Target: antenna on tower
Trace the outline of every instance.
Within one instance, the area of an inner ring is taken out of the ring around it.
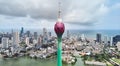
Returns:
[[[61,4],[60,0],[59,0],[58,5],[59,10],[58,11],[58,21],[62,21],[61,16]]]

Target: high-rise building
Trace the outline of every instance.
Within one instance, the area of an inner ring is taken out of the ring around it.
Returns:
[[[102,42],[101,35],[102,34],[98,33],[96,35],[96,42],[101,43]]]
[[[34,32],[34,39],[37,40],[38,36],[37,32]]]
[[[120,35],[117,35],[113,37],[113,44],[116,45],[118,41],[119,43],[120,39]]]
[[[48,43],[50,41],[52,37],[51,32],[48,32]]]
[[[27,31],[26,33],[27,37],[30,37],[30,31]]]
[[[25,37],[25,44],[29,45],[29,37]]]
[[[14,32],[13,35],[13,47],[19,47],[19,40],[20,42],[19,37],[19,32]]]
[[[48,35],[47,30],[46,28],[43,28],[43,44],[47,44],[48,39]]]
[[[108,40],[107,36],[104,36],[104,41],[105,45],[108,45]]]
[[[85,35],[83,33],[81,36],[81,40],[84,41],[85,41]]]
[[[33,45],[33,40],[35,40],[31,37],[30,39],[29,37],[29,43],[32,43]]]
[[[38,39],[38,44],[41,45],[43,44],[43,36],[41,34]]]
[[[113,37],[111,35],[110,40],[110,46],[113,46]]]
[[[24,28],[22,26],[20,33],[20,37],[23,37],[24,33]]]
[[[38,39],[38,44],[41,44],[42,42],[42,38],[40,36]]]
[[[68,29],[67,32],[67,38],[70,38],[70,34]]]
[[[20,31],[19,37],[20,35],[20,41],[23,42],[24,40],[24,35],[25,37],[24,32],[24,28],[22,27]]]
[[[47,29],[45,28],[43,28],[43,36],[47,35]]]
[[[9,40],[9,38],[3,37],[2,40],[2,48],[6,48],[4,49],[8,48]]]

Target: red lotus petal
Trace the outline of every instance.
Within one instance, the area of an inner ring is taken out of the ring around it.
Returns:
[[[63,32],[64,34],[65,27],[63,23],[61,22],[56,22],[55,26],[54,27],[54,31],[56,32],[57,36],[62,36]]]

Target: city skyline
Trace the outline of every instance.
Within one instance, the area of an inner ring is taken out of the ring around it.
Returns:
[[[120,15],[119,10],[120,12],[120,1],[118,0],[90,0],[92,1],[86,0],[64,0],[66,1],[61,0],[62,4],[62,12],[63,22],[65,23],[66,29],[120,29],[119,27]],[[53,27],[57,19],[57,14],[58,6],[55,5],[58,5],[58,0],[51,0],[53,1],[45,0],[25,0],[27,1],[22,0],[18,1],[18,0],[7,1],[1,0],[0,3],[0,29],[18,29],[22,27],[26,28],[27,29],[41,29],[45,27],[45,28],[49,29],[53,29]],[[72,26],[74,27],[71,27]]]
[[[120,1],[118,0],[4,0],[0,0],[0,65],[5,66],[35,66],[33,65],[40,66],[71,66],[80,66],[78,65],[85,66],[120,66],[120,27],[119,29],[120,19]]]

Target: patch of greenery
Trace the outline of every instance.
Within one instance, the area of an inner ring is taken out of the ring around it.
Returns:
[[[111,59],[120,64],[120,59],[119,59],[113,58],[115,59]]]
[[[87,55],[81,56],[85,62],[85,60],[91,61],[94,60],[96,61],[105,62],[104,59],[107,60],[109,60],[109,56],[106,54],[96,54],[94,55]]]

